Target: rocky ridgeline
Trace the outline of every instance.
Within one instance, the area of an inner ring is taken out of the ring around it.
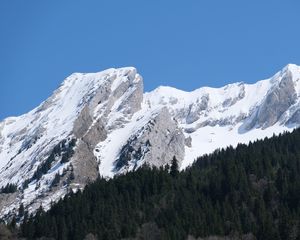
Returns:
[[[76,73],[67,78],[53,95],[35,109],[19,117],[7,118],[0,123],[0,188],[10,183],[17,186],[15,192],[0,194],[0,215],[8,217],[17,212],[21,203],[30,211],[34,211],[41,205],[47,210],[52,202],[56,201],[71,190],[81,189],[89,182],[95,180],[98,176],[111,177],[117,174],[122,174],[135,169],[146,163],[157,167],[169,164],[174,156],[182,167],[188,166],[187,162],[201,154],[208,153],[219,147],[223,147],[240,142],[245,142],[297,127],[300,122],[300,67],[293,65],[289,65],[273,77],[251,85],[241,83],[231,84],[219,89],[209,88],[201,88],[192,92],[185,92],[167,87],[161,87],[149,93],[143,93],[143,80],[134,68],[111,69],[98,73],[84,74]],[[208,133],[214,135],[222,144],[217,143],[210,147],[214,142],[207,137]],[[261,133],[258,137],[249,134],[256,129],[260,129]],[[225,138],[235,134],[237,139]],[[242,141],[240,136],[248,136]]]

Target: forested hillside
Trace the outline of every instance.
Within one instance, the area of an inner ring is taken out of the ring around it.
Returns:
[[[124,238],[139,239],[187,239],[188,235],[196,238],[215,235],[222,236],[241,236],[245,234],[252,235],[259,239],[268,240],[285,239],[300,239],[300,130],[270,138],[245,145],[240,145],[235,149],[229,148],[198,158],[194,165],[182,172],[178,171],[175,158],[171,166],[158,169],[152,169],[146,166],[136,171],[109,180],[101,179],[87,186],[83,192],[71,193],[52,207],[46,214],[41,208],[35,217],[30,217],[24,212],[19,213],[24,220],[19,229],[20,235],[32,239],[44,236],[56,239],[83,239],[90,233],[98,239],[120,239]]]

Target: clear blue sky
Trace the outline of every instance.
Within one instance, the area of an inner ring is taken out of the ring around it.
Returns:
[[[74,0],[0,0],[0,119],[13,115],[18,115],[29,111],[50,95],[65,78],[73,72],[94,72],[112,67],[135,66],[144,78],[145,90],[149,91],[160,85],[169,85],[186,90],[190,90],[203,86],[219,86],[238,81],[253,82],[270,76],[288,63],[300,64],[300,0],[185,0]]]

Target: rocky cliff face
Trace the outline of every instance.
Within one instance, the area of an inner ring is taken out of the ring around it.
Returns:
[[[52,201],[56,201],[69,191],[83,188],[86,184],[99,176],[112,177],[117,174],[122,174],[135,169],[146,163],[157,167],[170,163],[173,157],[177,158],[182,169],[191,164],[196,157],[213,151],[218,148],[248,142],[258,138],[263,138],[299,126],[300,120],[300,68],[295,65],[289,65],[269,79],[260,81],[254,84],[236,83],[218,89],[205,87],[191,92],[186,92],[168,87],[160,87],[149,93],[143,93],[143,80],[134,68],[109,69],[103,72],[86,74],[76,73],[67,78],[55,92],[42,104],[28,113],[21,116],[8,118],[0,122],[0,188],[9,184],[16,184],[18,191],[10,194],[0,194],[0,216],[8,216],[16,212],[22,202],[29,211],[35,211],[41,204],[47,209]]]
[[[292,106],[296,103],[298,97],[295,89],[295,85],[293,79],[293,73],[288,69],[282,73],[281,80],[274,84],[274,86],[270,89],[265,98],[262,105],[258,107],[256,111],[253,114],[255,115],[248,128],[249,130],[254,127],[260,127],[265,129],[273,125],[278,122],[283,114]]]
[[[185,136],[175,120],[170,114],[167,108],[162,108],[159,112],[153,113],[153,117],[138,131],[129,138],[119,153],[119,155],[115,162],[115,172],[125,172],[129,170],[134,170],[142,164],[147,163],[159,167],[169,163],[175,155],[180,164],[184,160],[185,142]]]
[[[141,77],[134,68],[125,68],[121,69],[110,69],[103,72],[91,74],[84,74],[76,73],[67,78],[53,95],[38,107],[23,116],[5,119],[1,124],[0,153],[0,188],[9,183],[17,184],[18,192],[13,194],[17,196],[14,202],[2,200],[1,216],[17,210],[19,204],[23,203],[31,211],[42,205],[47,208],[51,201],[55,201],[65,194],[71,188],[75,189],[84,187],[87,182],[95,180],[99,176],[98,167],[94,151],[96,145],[107,138],[107,133],[129,121],[131,117],[136,111],[140,110],[143,96],[143,83]]]

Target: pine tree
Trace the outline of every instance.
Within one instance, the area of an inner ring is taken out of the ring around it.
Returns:
[[[58,186],[58,185],[60,181],[60,174],[58,173],[56,173],[54,178],[51,184],[52,187]]]
[[[17,222],[15,217],[14,216],[9,225],[9,226],[11,230],[14,230],[16,227]]]
[[[19,216],[20,218],[24,216],[25,211],[23,203],[21,203],[19,209],[18,214],[19,212]]]
[[[166,167],[156,168],[142,167],[125,175],[121,175],[109,180],[99,178],[93,183],[88,184],[84,190],[75,193],[71,191],[66,197],[53,205],[48,212],[38,211],[35,217],[25,217],[20,228],[22,237],[29,239],[37,239],[44,236],[56,239],[66,239],[79,240],[91,233],[99,239],[108,239],[137,238],[139,229],[146,223],[156,224],[162,235],[162,239],[186,239],[189,233],[196,238],[200,237],[204,238],[214,235],[227,236],[233,233],[237,233],[241,239],[244,234],[252,233],[258,240],[267,239],[300,239],[299,223],[300,215],[299,187],[300,183],[300,129],[293,133],[259,141],[247,145],[240,145],[235,149],[231,148],[219,150],[212,154],[200,157],[192,166],[179,173],[177,159],[173,157],[171,169]]]
[[[179,169],[178,162],[175,156],[174,156],[172,160],[170,171],[170,173],[173,177],[177,177],[179,173]]]

